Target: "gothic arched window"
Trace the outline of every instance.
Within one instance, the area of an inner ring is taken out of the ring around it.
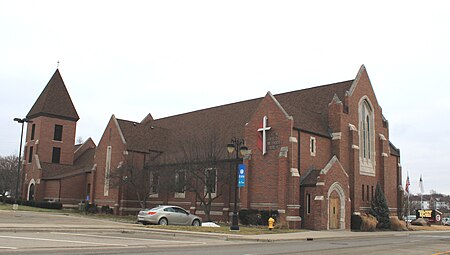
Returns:
[[[363,98],[360,102],[359,107],[359,141],[360,157],[360,173],[368,175],[375,175],[375,162],[374,158],[375,154],[375,146],[374,140],[375,140],[374,117],[374,113],[373,108],[371,104],[367,98]]]

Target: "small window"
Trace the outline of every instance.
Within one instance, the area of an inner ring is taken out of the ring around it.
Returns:
[[[158,172],[151,172],[150,180],[151,182],[151,194],[158,194],[159,190],[159,177],[160,177]]]
[[[371,199],[373,202],[374,196],[374,186],[371,186]]]
[[[206,193],[210,193],[214,194],[216,193],[217,185],[217,170],[213,168],[209,168],[205,170],[205,186]]]
[[[314,137],[310,137],[310,152],[311,156],[315,156],[316,154],[316,138]]]
[[[33,148],[31,145],[29,149],[28,163],[31,163],[32,162],[33,152]]]
[[[57,147],[53,147],[52,158],[52,163],[58,163],[59,165],[60,161],[61,148]]]
[[[31,133],[31,135],[30,140],[34,140],[35,138],[35,130],[36,124],[32,124]]]
[[[306,194],[306,208],[307,214],[310,214],[311,212],[311,196],[308,192],[308,194]]]
[[[370,197],[369,189],[369,185],[367,185],[366,189],[367,187],[367,194],[366,192],[367,200],[368,202]]]
[[[365,188],[363,184],[362,186],[362,201],[366,200],[365,199]]]
[[[183,193],[185,192],[186,176],[186,172],[183,170],[179,170],[181,171],[177,171],[175,175],[175,192],[178,193]]]
[[[56,123],[54,130],[54,139],[52,140],[57,141],[62,141],[63,126],[61,125],[57,125]]]

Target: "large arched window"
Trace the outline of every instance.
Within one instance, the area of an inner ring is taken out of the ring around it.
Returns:
[[[359,137],[360,159],[360,170],[361,174],[371,175],[375,175],[375,146],[374,113],[372,105],[367,97],[361,99],[359,106]]]

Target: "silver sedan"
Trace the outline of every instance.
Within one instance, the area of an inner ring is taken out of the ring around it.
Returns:
[[[166,206],[160,206],[150,209],[145,209],[140,211],[137,217],[139,223],[145,224],[174,225],[184,225],[201,226],[201,218],[195,215],[191,214],[182,208],[177,206],[164,205]]]

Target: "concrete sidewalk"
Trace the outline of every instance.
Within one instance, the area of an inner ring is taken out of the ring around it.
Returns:
[[[340,239],[364,237],[377,237],[384,236],[389,237],[411,235],[423,233],[430,233],[432,232],[439,233],[444,231],[390,231],[368,232],[354,232],[346,230],[324,231],[314,231],[304,230],[292,233],[249,235],[242,235],[238,232],[222,233],[213,233],[184,231],[164,229],[151,228],[138,224],[116,222],[64,214],[47,214],[27,212],[0,211],[0,232],[20,232],[24,231],[31,232],[54,231],[66,232],[81,231],[125,231],[148,232],[157,233],[162,235],[181,236],[192,236],[208,238],[213,238],[225,240],[233,240],[263,242],[289,241],[296,240],[335,239]]]

